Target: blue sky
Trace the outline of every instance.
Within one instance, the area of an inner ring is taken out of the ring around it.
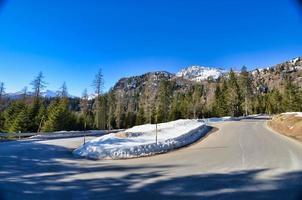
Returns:
[[[39,71],[43,71],[49,89],[56,91],[65,80],[71,94],[80,95],[85,87],[92,91],[91,85],[94,75],[100,67],[104,70],[105,90],[111,87],[119,78],[134,75],[138,75],[149,71],[162,70],[173,72],[190,65],[201,65],[240,69],[242,65],[247,65],[250,69],[256,66],[265,66],[275,64],[288,59],[302,55],[302,16],[297,7],[296,1],[292,0],[175,0],[106,0],[62,0],[58,1],[44,0],[7,0],[0,10],[0,80],[6,83],[7,92],[18,91],[28,84]]]

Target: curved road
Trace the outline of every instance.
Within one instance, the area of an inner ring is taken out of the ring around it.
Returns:
[[[0,143],[0,200],[21,199],[142,199],[274,199],[302,199],[302,144],[273,132],[266,127],[266,120],[260,118],[246,120],[216,123],[211,125],[219,129],[210,134],[204,139],[188,147],[165,154],[137,159],[97,161],[81,159],[74,159],[70,150],[82,144],[83,138],[77,138],[36,141],[31,140]]]

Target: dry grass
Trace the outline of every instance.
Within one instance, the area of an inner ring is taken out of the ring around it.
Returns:
[[[282,134],[293,138],[302,142],[302,117],[295,116],[295,114],[289,114],[291,115],[285,114],[282,114],[275,116],[272,120],[268,122],[269,127],[270,127],[274,130]]]
[[[119,138],[124,138],[137,137],[143,135],[143,133],[138,133],[124,132],[118,132],[120,133],[116,133],[115,136]]]
[[[115,136],[119,138],[126,138],[127,136],[128,135],[124,132],[118,132],[120,133],[116,133]]]

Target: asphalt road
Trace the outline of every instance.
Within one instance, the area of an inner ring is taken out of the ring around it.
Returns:
[[[302,144],[273,132],[266,127],[266,120],[260,119],[255,119],[217,123],[211,125],[219,129],[202,140],[188,147],[165,154],[149,157],[135,159],[98,161],[73,158],[71,151],[83,142],[83,138],[77,138],[36,141],[31,140],[0,143],[0,200],[37,199],[41,200],[54,199],[143,199],[243,199],[302,199]]]

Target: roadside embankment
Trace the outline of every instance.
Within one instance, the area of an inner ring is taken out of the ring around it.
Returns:
[[[301,142],[302,142],[302,112],[290,112],[288,113],[283,113],[275,116],[268,122],[268,126],[277,132],[289,137],[293,138]]]

